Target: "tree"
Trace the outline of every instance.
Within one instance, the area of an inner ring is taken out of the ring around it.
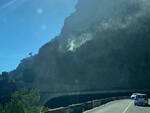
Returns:
[[[7,72],[2,72],[2,77],[4,81],[9,81],[10,79],[9,73]]]
[[[0,105],[0,113],[4,113],[4,110],[2,105]]]
[[[29,54],[31,58],[33,55],[33,53],[31,52]]]
[[[7,103],[4,107],[0,106],[0,113],[39,113],[42,107],[39,106],[39,102],[40,98],[39,94],[39,90],[35,89],[21,89],[20,91],[16,91],[12,96],[10,102]]]
[[[4,109],[4,113],[27,113],[25,111],[25,107],[24,106],[21,102],[13,100],[10,100],[12,101],[7,104],[6,105]]]
[[[18,103],[21,103],[23,105],[25,112],[26,113],[38,113],[36,112],[40,111],[41,108],[39,107],[38,102],[40,101],[40,97],[39,90],[35,89],[29,89],[31,90],[25,89],[21,89],[20,91],[16,91],[12,96],[12,101],[14,101]]]

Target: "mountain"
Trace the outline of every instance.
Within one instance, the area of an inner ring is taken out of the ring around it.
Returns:
[[[150,5],[150,0],[131,0],[133,1],[125,0],[79,0],[76,6],[76,11],[67,18],[66,18],[64,26],[59,36],[56,37],[51,41],[41,47],[38,54],[34,56],[24,59],[18,67],[18,68],[11,73],[16,80],[22,80],[25,84],[29,84],[28,87],[35,87],[41,89],[41,91],[48,91],[52,92],[59,91],[72,91],[95,90],[107,90],[114,89],[112,90],[127,89],[141,89],[141,88],[145,89],[150,87],[150,70],[149,72],[150,66],[150,15],[149,17],[150,11],[149,9]]]

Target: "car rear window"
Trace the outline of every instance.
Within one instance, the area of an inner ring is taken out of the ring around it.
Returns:
[[[147,96],[145,95],[138,95],[137,98],[147,98]]]

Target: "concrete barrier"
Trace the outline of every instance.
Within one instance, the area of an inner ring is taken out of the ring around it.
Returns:
[[[60,107],[62,108],[53,109],[46,112],[43,113],[70,113],[70,111],[69,107]]]
[[[102,99],[90,101],[83,103],[70,105],[67,107],[63,107],[55,109],[52,109],[46,112],[43,113],[83,113],[81,112],[86,111],[92,109],[96,107],[98,107],[111,101],[125,99],[129,99],[129,97],[128,96],[125,96],[121,97],[113,97]]]
[[[85,112],[87,110],[89,110],[93,108],[93,102],[91,101],[89,101],[85,103],[84,108]]]
[[[108,100],[106,99],[101,99],[101,103],[102,105],[108,103]]]
[[[77,104],[71,105],[69,106],[70,112],[71,113],[82,113],[85,109],[84,108],[85,104],[83,103],[79,104]]]
[[[93,108],[98,107],[98,106],[102,105],[101,100],[93,100]]]

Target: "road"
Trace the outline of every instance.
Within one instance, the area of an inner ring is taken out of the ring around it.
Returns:
[[[119,100],[117,101],[113,101],[101,106],[88,111],[83,112],[86,113],[150,113],[150,106],[144,107],[138,106],[134,106],[133,101],[131,100]],[[150,103],[150,100],[149,101]]]

